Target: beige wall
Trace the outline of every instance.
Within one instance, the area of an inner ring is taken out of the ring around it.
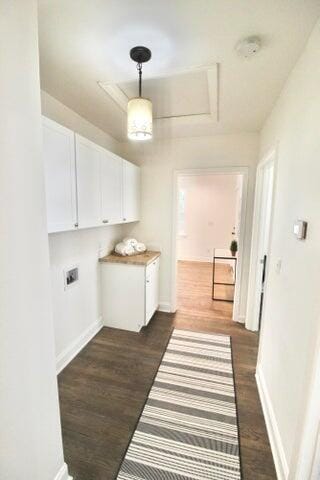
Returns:
[[[178,232],[177,239],[177,256],[178,260],[189,260],[211,262],[214,249],[229,249],[231,241],[236,237],[231,233],[235,230],[236,219],[237,195],[241,192],[237,191],[238,179],[237,175],[228,175],[218,174],[216,175],[208,175],[186,176],[178,178],[178,189],[182,189],[185,193],[185,197],[184,232]]]
[[[219,135],[207,137],[190,137],[140,144],[123,144],[123,155],[141,165],[142,183],[142,215],[141,222],[133,227],[128,225],[127,230],[149,245],[160,249],[162,253],[160,275],[160,300],[163,305],[170,305],[172,300],[171,295],[172,240],[173,190],[173,174],[174,170],[232,166],[248,166],[249,172],[246,232],[244,244],[243,282],[242,297],[240,301],[240,312],[241,320],[245,321],[246,301],[246,290],[248,277],[250,245],[251,241],[251,226],[256,163],[258,155],[259,143],[259,134],[241,134],[237,135]]]
[[[283,91],[264,127],[261,136],[261,157],[271,148],[278,147],[278,158],[274,215],[272,227],[271,250],[267,292],[260,347],[259,368],[269,400],[269,407],[274,415],[274,426],[278,433],[278,450],[283,452],[284,471],[287,463],[290,473],[290,478],[300,480],[310,478],[307,473],[295,476],[294,465],[297,458],[297,444],[301,437],[300,427],[303,421],[316,342],[319,332],[320,295],[319,290],[320,255],[320,137],[319,133],[320,115],[319,87],[320,83],[320,23],[318,22],[305,50],[289,78]],[[296,219],[305,219],[308,223],[308,235],[305,241],[298,241],[293,234],[293,225]],[[318,427],[320,419],[320,409],[314,421],[314,428]],[[279,274],[276,270],[276,263],[280,259],[283,263]],[[309,448],[309,456],[313,453]]]
[[[48,244],[46,222],[43,161],[41,155],[41,129],[38,45],[37,2],[33,0],[8,0],[0,2],[0,63],[1,67],[0,110],[0,243],[0,426],[0,476],[1,480],[52,480],[56,478],[67,480],[68,476],[63,456],[55,365]]]
[[[87,331],[94,330],[101,317],[100,284],[100,275],[98,261],[99,256],[112,250],[114,246],[122,237],[122,226],[114,226],[110,226],[58,233],[49,235],[50,259],[56,351],[59,366],[74,344],[76,344]],[[46,93],[42,91],[42,113],[49,118],[54,120],[113,152],[118,153],[120,146],[117,141],[97,128],[64,105]],[[64,288],[64,269],[77,264],[79,271],[79,283],[66,290]]]

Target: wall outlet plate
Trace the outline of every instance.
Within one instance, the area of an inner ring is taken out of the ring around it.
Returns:
[[[79,269],[78,265],[74,265],[65,269],[64,270],[64,288],[65,290],[74,285],[79,281]]]

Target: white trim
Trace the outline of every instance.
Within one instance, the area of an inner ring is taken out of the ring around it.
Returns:
[[[241,323],[245,324],[246,322],[246,316],[244,315],[239,315],[238,318],[238,322]]]
[[[158,310],[159,312],[172,313],[171,306],[170,302],[160,302],[158,308]]]
[[[278,480],[287,480],[289,475],[289,469],[284,450],[280,434],[272,404],[262,370],[258,363],[256,371],[256,380],[260,399],[262,407],[267,430],[272,452]]]
[[[257,331],[259,328],[259,319],[256,314],[257,290],[258,286],[257,267],[259,251],[260,231],[260,217],[262,205],[262,193],[264,170],[267,165],[273,163],[273,186],[270,223],[268,254],[270,253],[270,246],[272,234],[274,203],[276,188],[277,162],[277,148],[273,148],[265,155],[257,167],[255,191],[254,208],[252,227],[252,231],[251,250],[248,289],[248,295],[246,317],[246,327],[248,330]],[[267,261],[265,282],[264,303],[266,302],[266,295],[269,265]]]
[[[84,331],[70,344],[57,356],[56,362],[56,366],[57,374],[61,372],[66,366],[99,331],[103,326],[102,316],[94,322]]]
[[[54,480],[72,480],[73,478],[68,473],[68,468],[66,463],[64,463],[60,469],[57,474],[54,478]]]
[[[197,169],[175,170],[173,173],[173,189],[172,214],[171,263],[171,312],[175,312],[177,308],[177,288],[176,284],[177,280],[177,221],[178,199],[178,176],[214,175],[218,174],[225,175],[242,175],[242,196],[241,211],[240,234],[238,241],[239,245],[238,254],[237,279],[235,290],[235,294],[233,306],[233,321],[239,321],[240,300],[241,296],[243,268],[243,261],[244,241],[246,233],[246,216],[247,208],[248,180],[249,168],[245,166],[241,166],[235,167],[232,166],[228,167],[213,167]]]

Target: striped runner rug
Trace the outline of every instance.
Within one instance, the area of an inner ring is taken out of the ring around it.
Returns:
[[[237,417],[232,362],[231,341],[229,336],[203,333],[178,329],[174,329],[143,410],[119,471],[117,480],[234,480],[241,479]]]

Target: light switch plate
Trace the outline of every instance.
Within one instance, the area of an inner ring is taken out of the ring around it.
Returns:
[[[302,220],[298,220],[294,223],[293,232],[297,239],[302,240],[306,239],[307,227],[307,222]]]

